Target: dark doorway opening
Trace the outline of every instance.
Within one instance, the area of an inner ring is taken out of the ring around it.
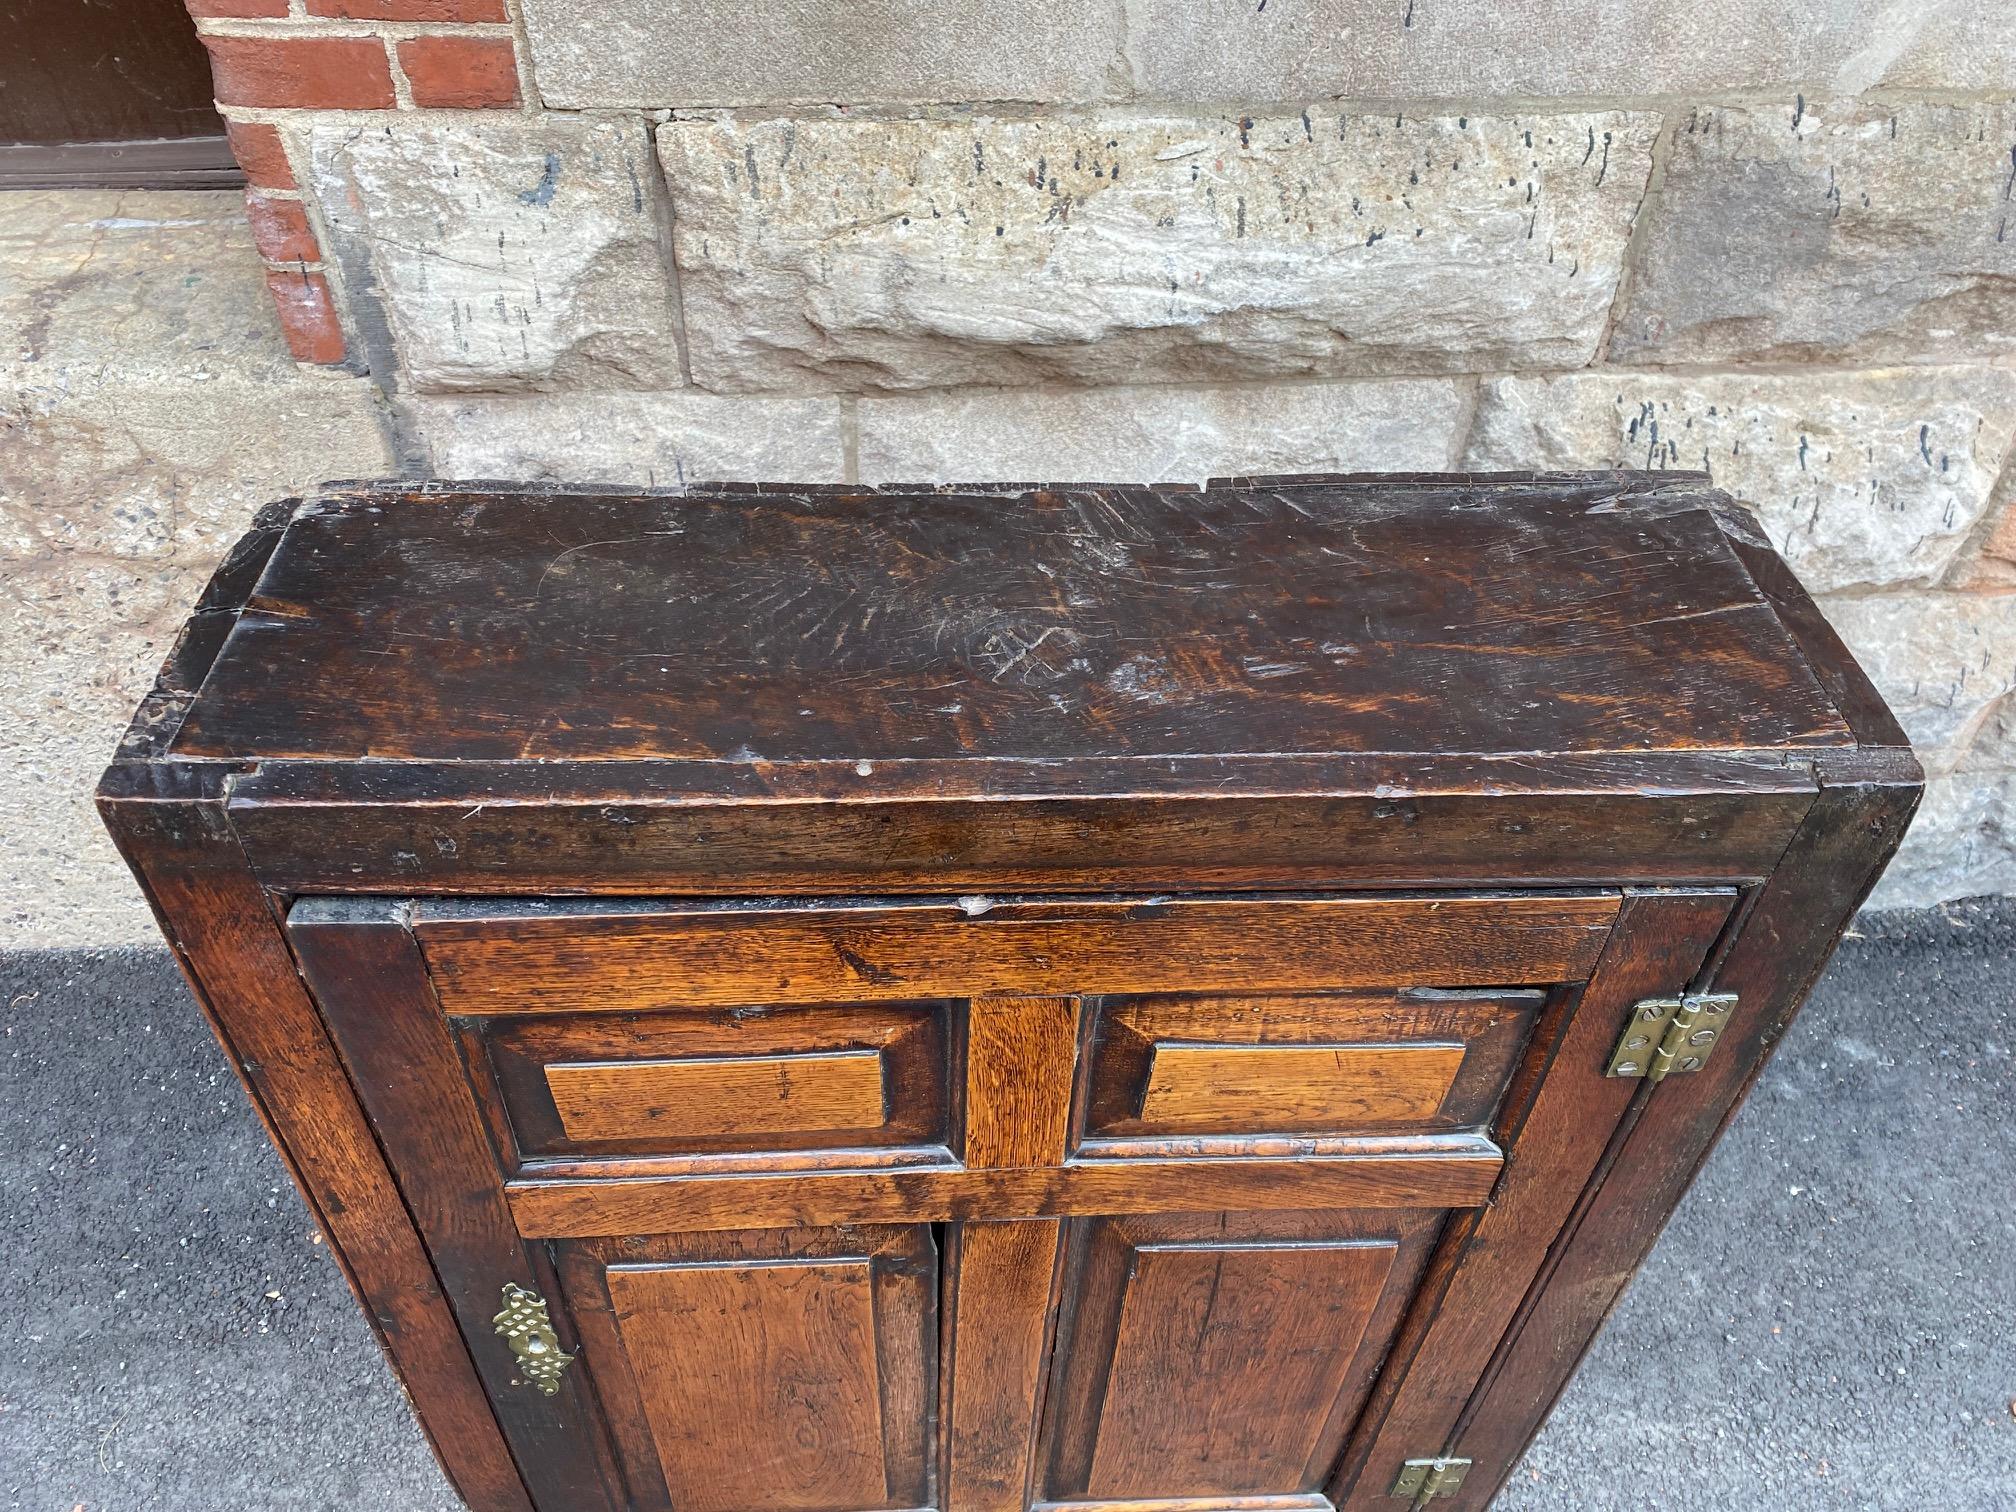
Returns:
[[[244,183],[226,145],[223,123],[214,108],[208,59],[181,0],[5,0],[8,46],[0,50],[0,188],[63,187],[199,188],[236,186]]]

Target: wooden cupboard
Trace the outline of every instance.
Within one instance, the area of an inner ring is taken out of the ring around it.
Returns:
[[[1233,480],[1197,490],[996,487],[937,491],[730,489],[643,495],[537,489],[352,487],[272,509],[214,582],[100,792],[104,809],[465,1498],[483,1512],[1015,1512],[1051,1504],[1145,1511],[1482,1506],[1512,1464],[1903,832],[1920,776],[1880,701],[1748,521],[1694,476]]]

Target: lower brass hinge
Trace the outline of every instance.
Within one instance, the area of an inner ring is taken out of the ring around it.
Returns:
[[[1390,1497],[1411,1499],[1418,1505],[1437,1496],[1454,1494],[1461,1486],[1473,1463],[1469,1458],[1438,1457],[1405,1461],[1390,1493]]]
[[[1655,1083],[1670,1074],[1694,1072],[1703,1066],[1725,1030],[1728,1018],[1738,1002],[1736,993],[1703,993],[1643,1000],[1636,1004],[1605,1071],[1611,1077],[1642,1078]]]

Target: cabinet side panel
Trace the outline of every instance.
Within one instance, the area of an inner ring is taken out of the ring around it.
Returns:
[[[1702,1070],[1658,1084],[1605,1176],[1557,1247],[1546,1285],[1497,1361],[1454,1452],[1473,1458],[1477,1467],[1450,1506],[1451,1512],[1476,1512],[1485,1507],[1528,1444],[1743,1098],[1901,839],[1921,791],[1915,782],[1826,788],[1713,975],[1712,988],[1739,994],[1739,1007],[1716,1054]]]
[[[286,947],[281,931],[225,819],[222,803],[213,799],[106,798],[100,811],[141,884],[189,983],[381,1340],[444,1470],[474,1512],[529,1512],[531,1507],[418,1234]]]

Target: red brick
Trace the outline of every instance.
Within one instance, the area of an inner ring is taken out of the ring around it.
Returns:
[[[520,100],[513,42],[505,37],[429,36],[402,40],[398,45],[399,62],[409,81],[415,106],[441,108],[482,108],[515,106]]]
[[[270,262],[314,262],[320,260],[319,247],[300,201],[272,197],[249,190],[246,195],[247,214],[254,234],[255,245],[261,257]]]
[[[270,125],[231,121],[226,124],[228,141],[235,159],[246,174],[248,183],[255,187],[285,189],[297,187],[278,129]]]
[[[265,37],[204,35],[202,40],[211,53],[216,98],[225,105],[330,109],[383,109],[395,104],[388,59],[382,41],[375,37]]]
[[[439,22],[503,22],[508,19],[503,0],[308,0],[308,14],[318,17],[364,20]]]
[[[186,9],[193,18],[260,18],[283,17],[289,14],[288,0],[185,0]]]
[[[342,362],[345,351],[345,342],[326,280],[321,274],[271,270],[265,276],[292,354],[298,361],[327,365]]]

